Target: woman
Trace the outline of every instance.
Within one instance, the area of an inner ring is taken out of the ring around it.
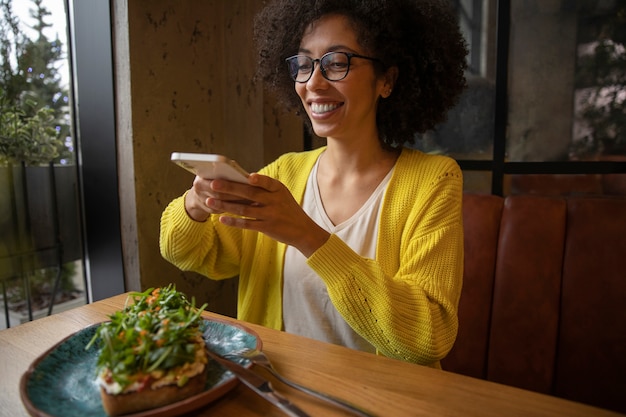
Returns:
[[[196,271],[215,280],[239,275],[238,319],[411,362],[437,367],[454,343],[457,330],[457,306],[462,283],[463,247],[461,207],[462,176],[458,165],[449,157],[428,155],[404,147],[419,132],[424,132],[441,122],[465,86],[465,43],[445,2],[435,0],[323,1],[277,0],[262,10],[254,24],[260,52],[259,75],[290,110],[296,108],[318,136],[326,138],[327,146],[308,152],[286,154],[249,178],[248,184],[195,178],[192,188],[165,209],[161,224],[161,251],[164,257],[182,269]]]

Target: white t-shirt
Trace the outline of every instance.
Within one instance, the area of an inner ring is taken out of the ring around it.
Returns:
[[[285,257],[283,291],[283,321],[285,331],[311,338],[360,350],[375,353],[375,348],[351,328],[336,309],[329,298],[325,282],[306,264],[306,258],[295,248],[288,246]],[[374,259],[376,255],[376,246],[380,211],[385,191],[392,175],[393,169],[384,178],[366,202],[352,217],[340,224],[334,225],[327,216],[322,203],[317,182],[318,159],[309,176],[303,200],[303,209],[316,223],[329,232],[337,235],[358,254],[364,257]]]

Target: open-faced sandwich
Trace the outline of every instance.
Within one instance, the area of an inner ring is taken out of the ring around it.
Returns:
[[[163,288],[151,289],[143,293],[133,293],[130,297],[134,302],[110,316],[110,321],[102,323],[86,348],[96,346],[100,349],[97,364],[97,377],[104,409],[109,416],[117,416],[160,407],[189,397],[203,391],[206,383],[208,359],[202,333],[202,320],[200,316],[206,305],[198,308],[171,285]]]

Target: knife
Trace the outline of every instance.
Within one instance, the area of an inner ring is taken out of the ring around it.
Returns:
[[[280,409],[288,415],[294,417],[311,417],[309,415],[272,388],[271,382],[245,367],[237,363],[224,358],[213,352],[207,349],[208,355],[222,366],[236,375],[238,379],[256,393]]]

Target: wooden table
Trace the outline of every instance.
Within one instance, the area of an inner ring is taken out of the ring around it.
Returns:
[[[243,322],[247,327],[257,332],[263,343],[263,348],[280,372],[298,382],[348,400],[365,408],[379,416],[499,416],[615,416],[619,414],[564,400],[506,386],[420,366],[315,341]],[[126,295],[122,294],[114,297],[5,330],[0,331],[0,416],[18,417],[28,415],[20,399],[18,387],[20,378],[34,359],[65,337],[89,325],[106,320],[107,315],[122,308]],[[281,411],[268,404],[241,383],[221,398],[198,411],[198,416],[284,416]],[[272,379],[274,386],[312,416],[349,416],[349,414],[298,392]],[[222,317],[207,312],[206,317]]]

